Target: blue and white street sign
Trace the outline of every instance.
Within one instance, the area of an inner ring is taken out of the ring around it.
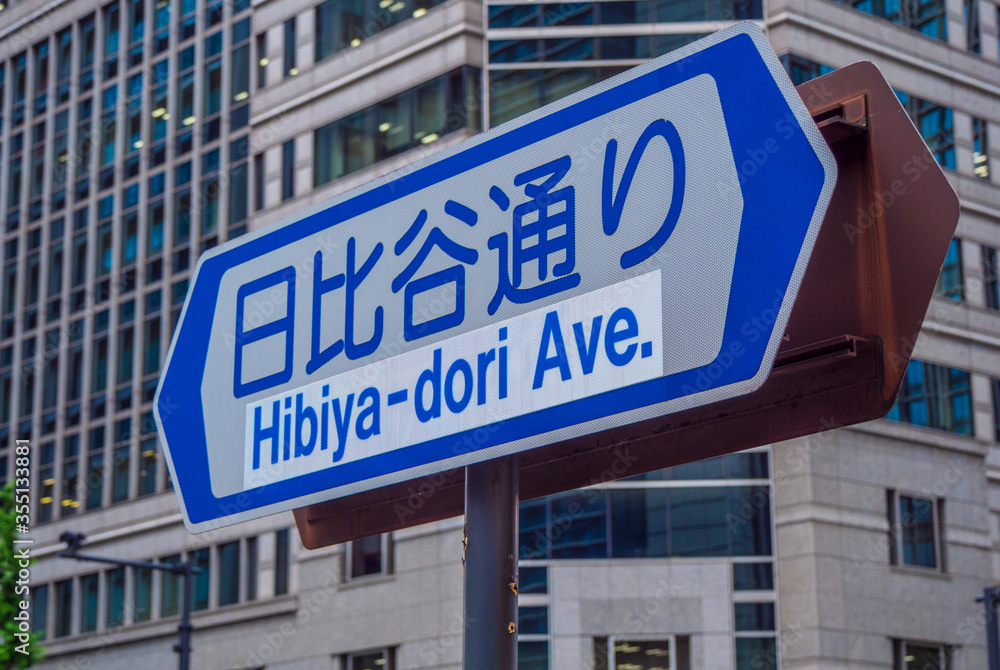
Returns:
[[[198,531],[375,488],[749,393],[767,378],[837,176],[834,159],[759,27],[749,21],[718,33],[468,140],[289,219],[207,252],[199,261],[157,392],[155,414],[189,529]]]

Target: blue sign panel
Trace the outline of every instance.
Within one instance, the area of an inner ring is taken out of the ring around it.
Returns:
[[[748,393],[764,383],[771,366],[835,182],[834,159],[758,26],[744,22],[434,155],[292,218],[205,253],[198,264],[155,399],[156,416],[188,527],[197,531],[347,495]]]

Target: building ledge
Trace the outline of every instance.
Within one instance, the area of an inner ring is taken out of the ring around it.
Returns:
[[[46,659],[50,660],[67,655],[101,651],[129,643],[176,636],[178,623],[178,616],[131,625],[63,638],[45,640]],[[298,610],[298,595],[289,595],[271,599],[241,603],[191,614],[196,644],[198,631],[225,625],[233,625],[251,620],[291,614]]]
[[[860,432],[905,442],[915,443],[919,445],[941,449],[985,459],[989,448],[992,442],[974,437],[955,434],[932,428],[927,428],[885,419],[880,419],[844,428],[844,430]]]
[[[901,575],[936,579],[949,582],[953,580],[953,576],[935,569],[914,567],[894,565],[890,565],[889,569],[891,573]]]

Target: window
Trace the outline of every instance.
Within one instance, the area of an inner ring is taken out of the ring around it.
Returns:
[[[102,505],[103,494],[104,472],[104,456],[103,452],[98,450],[103,448],[103,444],[99,447],[95,447],[92,443],[88,457],[88,472],[85,489],[87,493],[86,510],[98,509]],[[93,429],[101,431],[103,438],[103,426],[99,429]],[[92,430],[92,439],[94,434]]]
[[[736,663],[736,670],[777,670],[778,666],[777,659],[777,647],[775,637],[771,636],[766,637],[752,636],[738,636],[735,641]]]
[[[887,415],[887,419],[969,435],[973,435],[971,386],[969,373],[963,370],[926,363],[913,359],[908,365],[896,404]]]
[[[961,240],[954,238],[950,243],[942,269],[935,288],[935,294],[946,299],[958,302],[964,301],[964,289]]]
[[[762,4],[757,0],[714,0],[710,2],[691,4],[662,2],[614,4],[610,6],[599,3],[570,3],[535,6],[507,4],[497,4],[489,7],[489,25],[491,29],[500,28],[595,24],[633,24],[637,23],[734,20],[762,18]]]
[[[989,179],[989,160],[988,125],[986,120],[973,117],[972,120],[973,144],[973,171],[976,176],[982,179]]]
[[[839,0],[859,10],[888,20],[902,26],[919,32],[931,38],[947,41],[946,9],[944,0]]]
[[[134,329],[130,326],[119,330],[118,335],[118,361],[116,382],[120,384],[130,381],[132,379],[133,371],[134,336]]]
[[[55,637],[64,637],[70,635],[72,631],[73,597],[73,579],[68,579],[55,583]]]
[[[528,639],[522,640],[519,634],[518,647],[518,670],[549,670],[550,666],[549,649],[549,640]],[[521,613],[519,609],[519,623],[521,619]]]
[[[523,606],[518,608],[517,632],[518,636],[518,670],[549,670],[549,608],[545,606]]]
[[[106,627],[110,628],[122,625],[125,621],[125,567],[119,567],[105,573],[107,594],[106,605]]]
[[[203,113],[207,116],[211,116],[217,113],[221,110],[222,100],[222,60],[218,58],[204,65],[203,102]]]
[[[133,568],[133,618],[136,623],[150,620],[151,616],[152,602],[153,572],[153,568],[137,567]]]
[[[994,440],[1000,443],[1000,379],[995,379],[991,379],[991,384],[994,419]]]
[[[735,628],[736,632],[771,631],[775,630],[776,619],[775,614],[775,604],[771,602],[736,602],[734,606],[734,616]]]
[[[949,663],[950,650],[947,646],[921,642],[913,642],[901,640],[893,640],[894,663],[893,670],[947,670],[951,667]]]
[[[92,378],[91,391],[96,392],[104,390],[107,385],[107,369],[108,341],[107,337],[101,337],[93,344],[92,359]]]
[[[998,278],[998,272],[1000,272],[997,261],[997,250],[992,247],[983,246],[981,248],[984,294],[985,304],[987,308],[995,310],[1000,310],[1000,278]]]
[[[144,341],[142,373],[145,375],[156,373],[159,369],[160,355],[160,317],[155,317],[146,321],[144,325]]]
[[[239,602],[240,560],[240,541],[236,540],[217,547],[218,557],[218,563],[220,567],[219,576],[218,601],[219,607]]]
[[[284,22],[284,39],[283,62],[284,72],[285,76],[294,76],[298,74],[298,69],[296,65],[296,52],[297,48],[296,39],[296,19],[293,17]]]
[[[267,48],[266,33],[261,33],[256,36],[257,75],[257,80],[256,85],[257,89],[263,89],[266,85],[266,81],[267,67],[269,60],[267,56]]]
[[[523,565],[518,568],[518,592],[523,595],[542,594],[548,593],[548,568],[544,566],[525,566]]]
[[[166,571],[160,571],[161,579],[161,609],[160,616],[164,618],[175,616],[180,612],[181,580],[180,575]],[[166,557],[162,557],[159,562],[163,563],[176,564],[181,562],[180,554],[174,554]]]
[[[116,447],[113,452],[114,460],[112,468],[111,500],[112,504],[122,502],[127,500],[129,496],[129,480],[131,447],[127,445]],[[122,436],[116,436],[117,441]],[[128,436],[124,437],[127,441]]]
[[[832,72],[834,68],[824,65],[794,54],[786,54],[779,57],[793,84],[797,86],[818,77]]]
[[[99,579],[99,574],[95,573],[80,578],[80,588],[81,592],[80,609],[80,632],[83,633],[97,631],[98,617]]]
[[[53,515],[54,477],[54,456],[55,448],[54,443],[50,442],[42,445],[39,457],[38,482],[41,494],[38,505],[36,518],[38,523],[43,523],[51,520]]]
[[[772,563],[741,563],[733,563],[733,591],[742,591],[774,590],[774,572]]]
[[[645,558],[730,556],[771,556],[770,511],[770,492],[767,486],[711,486],[677,487],[621,482],[598,489],[565,493],[522,503],[520,511],[520,559]]]
[[[937,500],[904,494],[889,489],[887,493],[888,518],[890,526],[890,564],[934,569],[943,572],[942,558],[941,523],[943,515],[943,500]]]
[[[158,455],[158,445],[156,437],[151,437],[143,440],[140,445],[139,476],[138,496],[141,497],[155,493],[156,487],[156,479]]]
[[[259,153],[254,156],[253,162],[254,178],[254,206],[255,210],[260,210],[264,208],[265,202],[265,184],[264,157],[264,153]]]
[[[228,221],[230,225],[236,224],[245,221],[248,215],[248,163],[244,161],[231,167],[230,174],[229,208]]]
[[[62,498],[60,502],[61,517],[72,516],[80,506],[78,490],[79,482],[79,435],[75,434],[64,437],[63,444],[63,475],[61,491]]]
[[[394,649],[389,648],[377,650],[361,652],[348,655],[345,664],[346,670],[396,670]]]
[[[207,609],[210,603],[210,552],[208,548],[204,548],[193,552],[189,556],[189,560],[193,562],[194,567],[198,568],[202,571],[194,575],[194,595],[193,610],[196,611]]]
[[[275,573],[274,592],[276,596],[280,595],[284,595],[288,593],[289,570],[289,531],[287,528],[276,531],[275,544]]]
[[[595,641],[595,659],[598,667],[603,667],[611,669],[630,668],[638,670],[653,670],[653,668],[661,668],[665,669],[677,667],[675,644],[673,639],[630,639],[611,637],[606,642],[601,639]]]
[[[46,639],[48,628],[48,606],[49,586],[46,584],[32,586],[32,619],[33,631],[37,633],[42,640]]]
[[[966,49],[972,53],[981,54],[981,37],[979,7],[979,0],[964,0],[963,4],[966,33]]]
[[[902,92],[896,91],[897,96],[926,143],[932,154],[941,166],[950,169],[955,169],[955,154],[953,116],[951,109],[929,101],[923,100]]]
[[[316,29],[315,60],[319,62],[345,49],[360,47],[363,41],[409,18],[419,18],[425,15],[428,9],[440,4],[445,0],[405,0],[392,4],[392,11],[385,11],[379,0],[327,0],[316,7]]]
[[[350,545],[349,562],[349,569],[348,574],[351,579],[380,574],[386,574],[390,572],[388,559],[389,553],[389,535],[376,535],[353,541]]]
[[[257,597],[258,548],[257,543],[257,539],[255,536],[246,538],[246,573],[245,596],[245,601],[254,601]]]
[[[282,201],[290,199],[294,196],[295,154],[294,140],[288,140],[282,144]]]
[[[545,68],[490,71],[490,108],[489,112],[490,126],[493,127],[601,81],[605,80],[627,69],[627,66],[605,67]]]
[[[407,150],[432,143],[449,133],[465,128],[478,128],[479,116],[476,84],[480,72],[474,68],[460,68],[317,129],[313,137],[314,187],[320,186]]]

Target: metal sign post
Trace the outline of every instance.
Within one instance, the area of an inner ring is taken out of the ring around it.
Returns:
[[[466,467],[466,519],[464,545],[465,562],[463,668],[511,670],[517,667],[518,516],[518,470],[515,455]]]

